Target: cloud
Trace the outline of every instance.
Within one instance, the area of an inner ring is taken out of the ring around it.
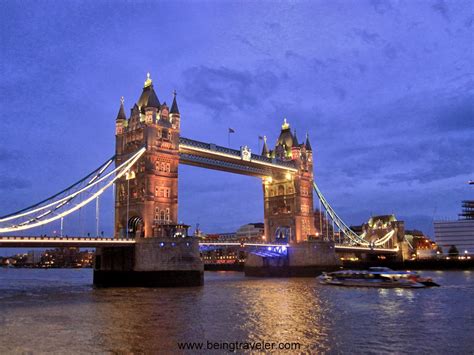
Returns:
[[[392,9],[392,7],[389,1],[387,0],[370,0],[370,4],[378,14],[384,14]]]
[[[443,0],[438,0],[432,5],[432,9],[436,12],[440,14],[444,19],[448,21],[450,20],[449,15],[449,11],[447,3]]]
[[[385,45],[383,50],[384,54],[388,59],[393,60],[397,58],[398,54],[398,50],[392,44],[389,44]]]
[[[346,90],[340,87],[334,86],[333,89],[334,92],[339,99],[340,101],[344,101],[346,97],[347,93]]]
[[[264,98],[268,98],[279,86],[280,80],[275,73],[269,70],[257,70],[253,71],[232,69],[223,66],[216,68],[212,68],[205,66],[197,66],[185,70],[183,74],[185,81],[186,93],[184,94],[187,100],[204,106],[214,113],[216,117],[220,113],[230,110],[238,110],[254,108],[258,106],[260,101]]]
[[[30,181],[18,176],[17,177],[1,176],[0,179],[0,190],[7,191],[21,189],[25,189],[31,187],[32,185]]]
[[[474,136],[474,95],[468,95],[468,96],[456,99],[448,106],[440,107],[434,117],[432,129],[442,132],[448,132],[457,131],[464,132],[471,131]]]
[[[367,44],[376,44],[378,41],[380,37],[377,33],[374,33],[370,32],[366,29],[354,28],[353,30],[354,34]]]

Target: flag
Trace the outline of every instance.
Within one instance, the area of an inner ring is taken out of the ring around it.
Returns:
[[[259,141],[260,140],[263,140],[265,138],[262,136],[258,136]]]
[[[228,128],[228,133],[235,133],[235,130],[231,128]]]

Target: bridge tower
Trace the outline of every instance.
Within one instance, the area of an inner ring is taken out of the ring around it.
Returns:
[[[170,110],[166,103],[161,104],[154,89],[152,80],[148,74],[141,94],[137,102],[131,110],[130,119],[126,118],[122,99],[116,122],[116,164],[119,165],[140,148],[146,146],[147,150],[144,155],[128,175],[118,182],[116,188],[115,217],[115,238],[152,237],[159,236],[163,231],[162,225],[176,224],[178,220],[178,178],[180,123],[180,116],[175,93]]]
[[[263,180],[265,233],[267,241],[297,243],[307,241],[309,236],[316,236],[314,221],[313,202],[313,154],[308,135],[304,143],[299,144],[295,130],[292,134],[289,123],[285,119],[275,146],[274,150],[269,150],[265,140],[262,154],[270,158],[277,158],[287,161],[293,161],[297,169],[297,173],[289,173],[277,175]]]
[[[141,148],[146,146],[146,151],[126,175],[117,181],[115,197],[115,238],[134,238],[134,245],[130,247],[106,247],[97,249],[94,273],[94,284],[102,287],[115,286],[198,286],[203,284],[203,264],[200,258],[198,241],[193,237],[188,236],[188,226],[178,223],[178,172],[179,156],[180,116],[175,93],[170,110],[165,102],[160,103],[148,73],[141,95],[127,120],[122,99],[116,121],[116,164],[120,165]]]

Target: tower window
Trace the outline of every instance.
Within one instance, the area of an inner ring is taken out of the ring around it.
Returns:
[[[284,195],[284,189],[283,185],[279,185],[278,188],[278,195]]]
[[[162,132],[162,137],[163,139],[167,139],[169,138],[168,131],[169,130],[163,129]]]

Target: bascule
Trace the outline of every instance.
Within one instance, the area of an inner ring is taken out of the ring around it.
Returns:
[[[159,100],[149,74],[138,100],[131,109],[129,117],[125,113],[123,97],[116,119],[116,147],[114,156],[92,172],[69,187],[38,203],[0,218],[0,234],[9,234],[0,238],[0,247],[35,246],[93,246],[99,248],[96,269],[98,283],[106,283],[107,278],[119,279],[126,273],[137,272],[141,275],[146,272],[154,270],[167,271],[171,276],[180,279],[177,270],[197,272],[202,283],[202,266],[199,262],[198,240],[187,236],[187,226],[178,222],[178,166],[183,164],[256,177],[262,180],[265,233],[265,240],[271,245],[284,245],[289,248],[298,248],[310,241],[319,242],[318,248],[327,251],[365,250],[382,253],[399,253],[399,242],[396,231],[392,230],[385,235],[370,239],[366,234],[358,235],[349,228],[329,204],[314,181],[313,168],[314,158],[309,136],[301,143],[285,118],[274,149],[269,149],[266,139],[261,154],[254,154],[246,145],[237,150],[180,136],[181,117],[175,92],[170,108]],[[108,188],[114,188],[115,204],[114,238],[50,237],[19,237],[18,232],[59,221],[89,204],[95,204],[98,214],[100,197]],[[326,224],[332,223],[331,234],[317,230],[315,225],[314,198],[315,194],[320,203],[319,216],[325,215]]]

